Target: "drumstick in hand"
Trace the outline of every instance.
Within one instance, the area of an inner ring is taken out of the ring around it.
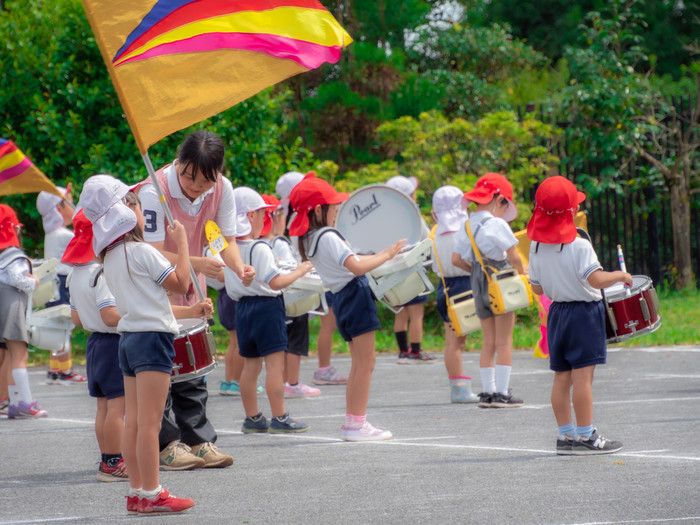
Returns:
[[[619,243],[617,246],[617,251],[619,263],[621,271],[627,273],[624,257],[621,245]],[[630,292],[630,288],[629,284],[625,283],[624,283],[624,287],[627,291],[628,296]]]

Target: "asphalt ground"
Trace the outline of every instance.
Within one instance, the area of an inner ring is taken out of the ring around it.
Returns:
[[[126,483],[103,483],[96,481],[98,450],[93,430],[94,403],[84,386],[48,386],[43,383],[45,368],[29,369],[33,393],[51,416],[41,420],[0,420],[0,523],[121,523],[146,520],[150,523],[283,523],[287,524],[368,523],[582,524],[673,523],[700,523],[700,346],[610,349],[607,365],[598,368],[594,385],[594,422],[602,435],[624,442],[624,449],[617,454],[581,457],[555,455],[556,427],[549,401],[552,376],[546,360],[533,358],[528,351],[514,351],[511,387],[527,403],[522,408],[488,409],[450,403],[447,378],[440,353],[436,365],[398,366],[394,355],[378,355],[369,404],[369,422],[393,432],[393,440],[373,443],[345,443],[338,436],[345,409],[344,386],[323,386],[320,398],[286,400],[291,415],[312,425],[308,433],[293,435],[244,435],[239,431],[244,416],[240,398],[219,396],[218,385],[223,376],[223,364],[210,374],[209,417],[218,431],[218,447],[236,458],[232,468],[161,473],[161,483],[174,494],[195,499],[196,507],[181,515],[142,517],[125,513]],[[478,392],[478,353],[464,353],[465,372],[473,374]],[[302,361],[302,381],[310,384],[316,358]],[[351,361],[344,355],[332,359],[338,369],[347,373]],[[260,405],[269,416],[267,400],[261,395]]]

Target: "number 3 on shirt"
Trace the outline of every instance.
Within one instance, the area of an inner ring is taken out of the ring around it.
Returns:
[[[144,231],[150,233],[157,231],[157,213],[153,210],[143,210],[144,224]]]

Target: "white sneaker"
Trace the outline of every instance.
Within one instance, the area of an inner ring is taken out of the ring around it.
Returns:
[[[391,431],[378,429],[372,426],[369,422],[365,421],[362,427],[358,429],[346,428],[346,425],[341,426],[341,438],[346,441],[358,442],[365,441],[374,441],[387,440],[393,437]]]
[[[285,382],[284,389],[284,398],[298,398],[313,397],[321,395],[321,390],[317,388],[311,387],[300,382],[293,386]]]

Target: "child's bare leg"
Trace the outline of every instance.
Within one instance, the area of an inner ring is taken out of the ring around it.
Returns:
[[[259,413],[257,401],[257,395],[256,391],[257,385],[257,379],[262,369],[262,358],[247,358],[244,359],[244,366],[240,378],[240,385],[241,397],[243,404],[246,417],[254,417]]]
[[[299,382],[300,366],[301,356],[299,355],[284,352],[284,368],[283,381],[289,384],[294,385]]]
[[[576,421],[576,426],[581,427],[592,425],[593,419],[593,405],[592,384],[594,375],[595,365],[572,370],[572,383],[573,387],[572,398]]]
[[[320,322],[320,326],[317,343],[317,349],[319,364],[319,368],[325,368],[331,365],[332,341],[333,334],[336,329],[336,323],[334,314],[332,308],[329,308],[329,312],[325,316],[321,316]]]
[[[410,321],[409,328],[409,339],[410,343],[421,343],[423,334],[423,322],[425,303],[419,303],[417,304],[410,305],[403,310],[408,310],[408,317]]]
[[[136,440],[138,429],[138,415],[137,390],[136,377],[124,376],[125,400],[125,415],[123,441],[122,449],[123,455],[129,475],[129,481],[132,489],[143,489],[136,450]]]
[[[557,425],[561,427],[572,423],[571,410],[571,397],[572,375],[571,371],[555,371],[551,395],[551,403]]]
[[[394,323],[393,328],[394,332],[404,332],[408,330],[409,313],[408,308],[409,307],[405,307],[395,315]]]
[[[153,370],[147,370],[136,374],[136,388],[138,393],[137,400],[138,406],[136,444],[136,453],[142,484],[142,489],[146,491],[153,491],[159,487],[159,442],[158,437],[169,387],[171,374]]]
[[[444,323],[445,341],[444,362],[448,377],[458,377],[463,375],[462,349],[464,346],[466,340],[466,336],[458,337],[451,328],[449,323]]]
[[[366,415],[370,387],[371,377],[375,364],[375,332],[371,331],[353,338],[349,343],[349,347],[351,355],[351,368],[347,383],[346,396],[346,410],[348,414],[359,415]]]
[[[118,454],[122,453],[122,445],[124,429],[125,397],[120,396],[112,399],[106,399],[105,405],[106,411],[103,423],[103,437],[101,451],[106,454]]]
[[[511,354],[515,316],[514,311],[494,317],[495,327],[495,340],[494,340],[496,359],[496,365],[511,366]]]
[[[243,358],[239,353],[238,348],[236,330],[228,331],[229,339],[226,353],[224,357],[225,371],[225,379],[227,382],[236,381],[240,383],[241,374],[243,369]]]
[[[279,351],[265,356],[266,380],[266,390],[271,409],[271,413],[272,417],[280,417],[285,413],[284,398],[284,384],[283,380],[285,353],[284,351]]]

